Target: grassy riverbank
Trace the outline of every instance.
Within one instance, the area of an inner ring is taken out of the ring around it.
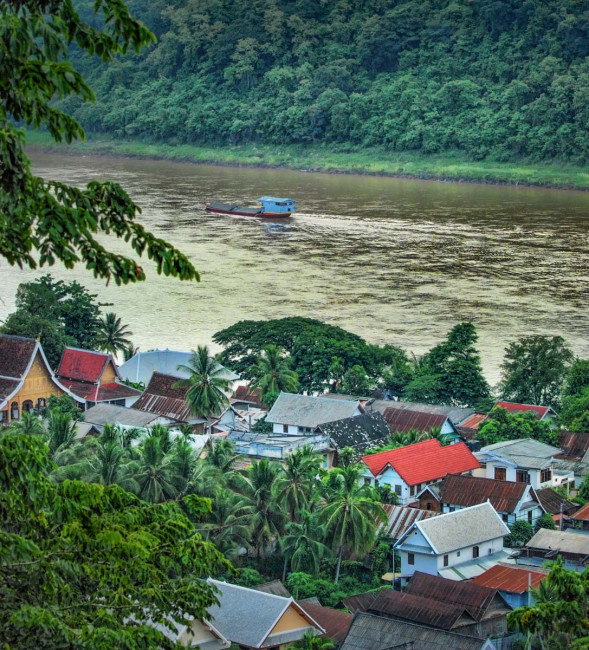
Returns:
[[[102,135],[89,135],[86,142],[79,142],[69,145],[54,143],[48,134],[32,131],[27,133],[27,143],[32,147],[75,153],[104,154],[187,162],[242,166],[279,167],[298,170],[395,176],[458,181],[513,184],[589,190],[589,166],[579,166],[563,163],[537,164],[522,163],[472,162],[460,155],[426,155],[409,152],[387,152],[376,149],[355,149],[316,145],[275,145],[205,146],[177,145],[108,138]]]

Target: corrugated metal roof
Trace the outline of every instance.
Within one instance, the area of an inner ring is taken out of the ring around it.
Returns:
[[[388,465],[392,466],[408,485],[415,485],[435,480],[443,477],[450,473],[460,473],[472,470],[480,467],[480,463],[464,443],[442,446],[437,439],[432,439],[404,447],[366,456],[361,459],[368,467],[374,476],[378,476]]]
[[[576,520],[589,521],[589,503],[584,505],[578,510],[569,516],[570,518]]]
[[[443,603],[447,603],[461,606],[477,621],[481,621],[487,614],[497,595],[497,590],[469,582],[461,582],[427,574],[418,571],[414,573],[406,589],[406,593],[433,599]],[[506,609],[505,603],[501,601]]]
[[[387,522],[380,525],[378,531],[380,535],[384,535],[393,540],[399,539],[402,535],[411,525],[417,521],[439,515],[441,513],[415,508],[387,504],[383,504],[383,508],[387,514]]]
[[[566,431],[559,431],[559,445],[563,452],[562,454],[557,455],[557,457],[566,460],[582,460],[585,454],[589,449],[589,432],[581,433]]]
[[[319,604],[305,601],[297,601],[300,606],[325,630],[325,636],[333,640],[335,644],[339,646],[344,639],[349,629],[353,619],[353,614],[346,612],[325,607]]]
[[[501,481],[487,478],[455,475],[448,475],[438,486],[441,503],[458,506],[467,507],[490,501],[495,510],[502,513],[512,513],[523,496],[528,486],[527,484],[509,481]]]
[[[542,469],[549,466],[554,456],[560,452],[559,449],[530,438],[526,438],[499,442],[483,447],[477,454],[485,455],[490,453],[516,464],[520,467],[532,469]]]
[[[330,437],[338,448],[350,447],[360,454],[385,443],[390,435],[391,431],[383,417],[379,412],[372,412],[358,415],[319,425],[320,430]]]
[[[407,432],[413,430],[424,432],[428,432],[433,428],[441,428],[449,418],[444,414],[435,414],[406,409],[387,408],[384,412],[383,415],[388,425],[393,433],[402,432]]]
[[[390,589],[381,591],[370,606],[369,613],[389,616],[411,622],[449,631],[467,614],[464,606],[443,602],[436,599],[413,594],[407,591],[403,593]],[[473,618],[469,616],[471,622],[475,622]]]
[[[128,408],[112,404],[102,403],[88,409],[84,414],[85,418],[84,422],[88,424],[93,424],[98,426],[102,426],[107,423],[133,427],[144,427],[148,426],[157,419],[160,415],[132,408]]]
[[[538,419],[543,419],[552,409],[549,407],[533,405],[514,403],[503,401],[499,401],[495,404],[495,408],[501,408],[510,412],[533,412],[537,415]]]
[[[567,515],[575,512],[578,508],[577,504],[570,501],[551,488],[546,488],[535,491],[543,508],[550,514],[560,514],[562,504],[563,514]]]
[[[378,590],[367,592],[346,597],[342,599],[342,604],[354,614],[358,612],[367,612],[379,593],[383,590],[389,589],[388,587],[384,587]]]
[[[489,645],[485,640],[458,634],[401,621],[365,613],[357,613],[354,618],[349,631],[342,645],[340,650],[379,650],[397,648],[411,648],[411,650],[474,650],[481,650]]]
[[[513,566],[496,565],[472,580],[473,585],[474,584],[512,593],[521,594],[527,592],[529,587],[537,588],[541,581],[547,577],[547,573],[522,568]]]
[[[281,392],[266,418],[266,422],[293,425],[312,428],[324,423],[331,422],[353,416],[359,405],[358,401],[335,400],[318,397]]]
[[[192,418],[189,405],[183,399],[175,399],[144,392],[142,396],[134,403],[134,408],[139,410],[151,412],[183,422],[189,422]]]
[[[545,529],[541,529],[524,545],[528,548],[549,551],[555,551],[586,556],[589,555],[589,537],[583,534],[566,531],[562,531]]]
[[[100,378],[108,361],[111,361],[116,372],[116,366],[111,355],[103,353],[68,347],[63,351],[59,367],[56,373],[60,378],[91,383],[96,383]]]

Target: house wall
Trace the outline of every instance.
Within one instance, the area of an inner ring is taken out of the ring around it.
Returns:
[[[299,613],[293,605],[290,605],[288,609],[284,613],[269,634],[275,634],[298,629],[309,627],[310,623]]]
[[[273,433],[285,434],[292,435],[309,435],[313,433],[316,428],[320,423],[312,427],[303,427],[295,424],[279,423],[273,423]],[[350,417],[356,416],[361,414],[360,408],[356,408]],[[286,431],[284,428],[286,425]]]
[[[482,476],[488,478],[495,478],[495,468],[504,468],[506,471],[506,475],[505,480],[509,481],[516,482],[516,473],[519,468],[507,466],[507,465],[497,461],[487,461],[486,467],[478,469],[474,471],[474,476]],[[529,484],[535,489],[540,489],[546,487],[550,487],[556,484],[553,474],[552,480],[542,483],[540,482],[541,474],[540,470],[526,469],[528,471],[530,478]]]
[[[50,395],[60,396],[65,393],[54,382],[49,371],[46,367],[39,352],[37,352],[36,356],[19,392],[10,399],[8,405],[8,410],[3,412],[5,414],[4,421],[8,422],[12,421],[12,415],[13,411],[12,407],[15,402],[18,406],[18,418],[22,417],[23,408],[23,404],[28,401],[32,402],[32,407],[36,408],[38,399],[43,399],[47,401]]]
[[[428,492],[424,492],[418,500],[419,506],[420,509],[433,511],[434,512],[442,512],[442,504],[432,495]]]
[[[117,377],[115,369],[111,361],[109,361],[106,366],[99,380],[99,384],[114,383]]]
[[[437,557],[433,555],[431,547],[417,527],[415,527],[398,548],[401,558],[401,564],[400,571],[403,577],[407,577],[412,576],[415,571],[419,571],[433,575],[437,575]],[[413,554],[414,558],[414,564],[409,564],[408,558],[409,554]]]
[[[541,517],[544,513],[540,506],[535,506],[531,508],[520,509],[512,512],[500,512],[498,513],[506,524],[511,524],[517,521],[526,521],[534,525],[539,517]],[[445,513],[456,511],[465,508],[465,506],[446,504],[442,504],[442,512]],[[430,497],[429,501],[432,501]]]
[[[394,469],[389,468],[375,478],[366,466],[365,470],[360,480],[364,484],[369,484],[373,486],[386,484],[390,486],[393,492],[397,494],[399,501],[399,505],[405,505],[414,500],[418,491],[411,489]]]
[[[461,565],[474,559],[473,552],[474,545],[470,545],[456,551],[452,551],[448,553],[448,564],[444,566],[444,554],[437,556],[437,569],[443,569]],[[494,539],[478,544],[479,550],[478,558],[484,559],[493,554],[500,552],[503,548],[503,537],[499,537]]]

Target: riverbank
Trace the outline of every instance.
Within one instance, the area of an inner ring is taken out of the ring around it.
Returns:
[[[579,166],[566,163],[535,164],[521,163],[502,163],[486,161],[472,162],[459,154],[426,156],[410,152],[387,152],[377,149],[356,150],[348,146],[296,145],[273,146],[269,145],[209,146],[178,145],[109,138],[103,135],[88,135],[88,140],[67,145],[55,143],[47,133],[32,131],[26,133],[29,147],[62,152],[101,154],[229,166],[253,166],[333,173],[393,176],[447,181],[536,186],[564,189],[589,190],[589,165]]]

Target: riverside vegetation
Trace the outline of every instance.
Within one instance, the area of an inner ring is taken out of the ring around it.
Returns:
[[[521,162],[544,163],[556,160],[585,165],[589,149],[587,132],[589,88],[589,23],[587,2],[499,0],[491,3],[481,0],[415,0],[317,3],[310,0],[183,0],[176,2],[134,0],[129,6],[159,39],[140,53],[113,60],[105,67],[96,67],[88,57],[71,48],[72,60],[98,94],[98,101],[91,105],[72,95],[60,104],[92,132],[140,140],[126,149],[149,153],[145,140],[157,143],[155,152],[176,155],[161,145],[238,145],[242,148],[215,153],[184,149],[181,157],[296,165],[300,153],[307,160],[302,164],[332,167],[461,177],[488,178],[550,182],[551,171],[522,168]],[[572,169],[573,185],[586,185],[586,177]],[[90,21],[91,2],[80,11]],[[497,163],[518,163],[503,169]]]

